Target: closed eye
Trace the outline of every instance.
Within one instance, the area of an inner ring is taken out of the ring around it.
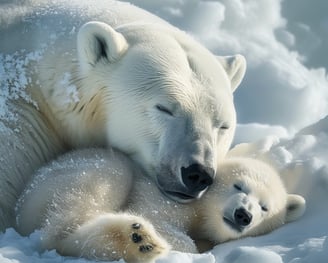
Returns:
[[[167,114],[168,115],[173,116],[173,114],[169,109],[164,106],[160,104],[157,104],[156,107],[156,109],[163,113]]]
[[[266,206],[262,205],[261,206],[261,210],[265,212],[268,212],[268,208]]]
[[[219,120],[215,120],[213,124],[214,127],[220,130],[226,130],[230,129],[230,125],[225,122],[223,122]]]
[[[241,191],[242,191],[242,187],[236,184],[233,185],[236,190]]]
[[[222,130],[228,130],[230,127],[227,125],[223,125],[219,128]]]

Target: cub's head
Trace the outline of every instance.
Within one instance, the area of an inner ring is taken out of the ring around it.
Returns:
[[[106,105],[105,121],[107,138],[111,145],[128,154],[142,166],[150,175],[154,175],[158,186],[166,195],[180,202],[186,202],[199,198],[212,182],[216,171],[217,161],[224,157],[231,144],[236,124],[236,117],[232,94],[243,78],[246,66],[245,59],[240,55],[229,57],[216,57],[186,34],[168,25],[163,27],[159,25],[131,24],[115,29],[106,24],[98,22],[89,22],[79,30],[78,41],[79,61],[82,77],[89,80],[90,85],[98,85],[104,93],[103,101]]]
[[[217,177],[206,195],[200,200],[202,212],[206,221],[202,225],[203,230],[207,237],[216,243],[219,243],[245,236],[251,236],[260,235],[271,231],[284,224],[297,219],[305,212],[305,201],[302,196],[296,195],[288,194],[278,174],[271,167],[264,163],[256,160],[244,158],[229,159],[220,165]]]

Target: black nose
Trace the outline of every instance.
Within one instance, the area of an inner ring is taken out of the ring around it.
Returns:
[[[236,210],[234,214],[234,218],[237,225],[238,224],[240,226],[247,226],[251,223],[252,219],[252,214],[248,212],[245,208],[240,208]]]
[[[205,167],[199,164],[192,164],[186,168],[184,167],[181,168],[181,173],[183,182],[190,192],[194,193],[196,192],[200,192],[213,183],[214,171],[213,169]]]

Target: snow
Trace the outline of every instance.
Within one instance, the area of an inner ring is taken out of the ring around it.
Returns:
[[[289,191],[303,195],[307,201],[307,209],[304,216],[298,221],[288,224],[264,236],[246,238],[218,245],[207,253],[196,255],[173,251],[164,259],[157,261],[161,263],[177,262],[192,263],[204,262],[231,263],[272,263],[286,262],[293,263],[327,263],[328,251],[328,210],[325,202],[328,196],[328,116],[328,80],[327,76],[328,56],[326,50],[328,39],[328,17],[327,12],[328,4],[326,0],[309,1],[305,0],[268,0],[235,0],[203,1],[173,0],[161,1],[133,0],[132,3],[151,11],[192,34],[214,52],[218,54],[230,54],[238,52],[246,56],[248,63],[248,68],[245,80],[236,92],[235,97],[239,123],[235,140],[235,147],[231,154],[238,155],[250,155],[254,157],[271,161],[280,171]],[[21,237],[12,229],[8,229],[4,234],[0,234],[0,263],[70,262],[75,263],[91,262],[87,260],[60,256],[54,251],[38,252],[40,237],[37,231],[29,237]],[[6,65],[12,59],[0,56],[0,76],[1,92],[8,92],[3,85],[6,74],[17,74],[24,71],[24,61],[19,61],[15,72],[6,72]],[[75,96],[75,88],[67,83],[69,98],[75,101],[79,99]],[[0,116],[4,111],[5,101],[0,101]],[[31,54],[29,59],[37,61],[38,54]],[[28,79],[19,79],[23,83],[28,83]],[[24,99],[28,99],[25,94],[20,94]],[[64,77],[63,83],[67,82]]]
[[[77,88],[75,85],[70,83],[71,75],[68,71],[63,76],[58,82],[54,91],[53,97],[58,97],[58,105],[57,103],[58,108],[62,108],[62,107],[70,104],[79,102],[79,98]],[[61,99],[64,98],[66,99]]]
[[[31,98],[25,91],[25,89],[32,80],[26,77],[26,65],[30,62],[36,62],[40,59],[41,51],[38,52],[33,52],[27,53],[23,56],[17,52],[12,55],[5,55],[0,52],[0,87],[1,85],[0,94],[0,118],[5,118],[12,119],[16,118],[9,112],[7,102],[12,99],[22,99],[28,102],[33,102]],[[12,84],[9,87],[8,83]],[[14,82],[10,81],[14,79]]]

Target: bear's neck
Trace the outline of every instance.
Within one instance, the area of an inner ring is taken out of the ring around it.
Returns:
[[[54,74],[60,74],[57,72],[47,76],[50,78],[42,82],[48,81],[48,85],[40,85],[43,98],[37,98],[37,101],[44,103],[39,103],[40,109],[48,119],[61,138],[71,147],[106,146],[107,142],[106,137],[106,127],[107,105],[105,101],[108,97],[106,87],[87,78],[82,79],[78,77],[78,68],[75,63],[71,68],[62,67],[60,78],[62,82],[62,87],[57,83],[52,83],[51,80],[56,79]]]

